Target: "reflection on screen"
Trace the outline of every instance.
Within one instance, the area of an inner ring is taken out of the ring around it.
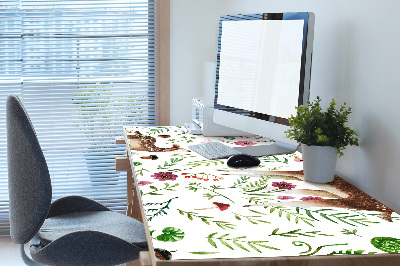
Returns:
[[[304,20],[249,20],[247,21],[222,21],[222,27],[218,95],[217,103],[223,105],[264,114],[286,118],[295,113],[295,108],[298,104],[300,75]]]

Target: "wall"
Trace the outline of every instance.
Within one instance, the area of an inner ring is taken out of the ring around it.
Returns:
[[[187,23],[174,21],[170,31],[180,33],[172,38],[171,49],[171,91],[176,95],[183,95],[182,100],[189,102],[190,98],[202,94],[202,76],[201,71],[203,62],[215,59],[218,14],[252,13],[294,11],[313,11],[316,17],[311,92],[311,100],[320,95],[327,105],[331,98],[335,98],[339,103],[346,102],[354,110],[350,117],[350,126],[356,129],[359,134],[361,146],[357,148],[351,147],[347,148],[343,157],[339,159],[336,170],[338,174],[395,210],[400,212],[400,163],[396,163],[400,155],[400,119],[396,119],[400,112],[400,105],[397,101],[400,97],[400,75],[398,74],[400,58],[398,50],[400,46],[400,31],[396,28],[400,23],[400,16],[396,13],[400,8],[400,2],[395,0],[338,0],[332,1],[310,0],[283,0],[279,1],[265,0],[233,0],[217,1],[171,0],[171,13],[178,11],[186,14],[175,19],[193,17],[199,20],[195,21],[188,19]],[[185,106],[171,106],[171,121],[176,124],[181,124],[190,119],[190,104],[185,103]],[[187,74],[183,81],[179,80],[180,74],[173,69],[187,70]],[[201,39],[198,35],[201,27],[208,32],[203,34]],[[213,10],[206,16],[202,13],[208,9]],[[182,43],[186,39],[192,39]],[[177,100],[171,99],[172,103]]]
[[[204,70],[205,63],[216,61],[219,16],[225,13],[224,10],[225,0],[171,0],[171,63],[171,79],[170,83],[171,105],[171,125],[183,125],[183,122],[191,122],[191,101],[193,97],[198,97],[203,96]]]

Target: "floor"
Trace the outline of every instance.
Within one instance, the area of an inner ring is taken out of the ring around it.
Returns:
[[[20,246],[16,244],[12,241],[10,237],[0,237],[0,266],[25,266],[25,264],[22,260],[20,253]],[[140,266],[140,264],[138,260],[137,261],[131,262],[125,265],[134,266]],[[28,245],[25,245],[25,253],[29,255],[29,250]],[[124,265],[120,265],[118,266],[122,266]]]
[[[0,237],[0,266],[21,266],[25,265],[20,255],[20,246],[12,242],[11,238],[9,237]]]

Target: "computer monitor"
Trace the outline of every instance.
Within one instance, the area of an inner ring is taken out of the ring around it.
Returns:
[[[255,156],[290,153],[295,151],[298,145],[296,141],[286,138],[284,131],[289,128],[288,118],[296,112],[295,106],[306,104],[309,98],[314,24],[314,14],[309,12],[289,13],[270,13],[246,15],[231,15],[221,16],[218,49],[215,94],[213,119],[215,123],[272,139],[276,141],[270,145],[260,145],[248,147],[238,147],[237,149],[247,154]]]

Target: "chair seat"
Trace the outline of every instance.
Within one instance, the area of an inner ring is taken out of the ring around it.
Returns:
[[[134,219],[122,214],[110,211],[85,211],[81,212],[76,212],[52,217],[45,220],[43,225],[37,235],[40,241],[42,247],[68,234],[81,231],[96,231],[114,236],[124,240],[137,246],[143,248],[147,247],[146,237],[144,227],[142,223]]]

